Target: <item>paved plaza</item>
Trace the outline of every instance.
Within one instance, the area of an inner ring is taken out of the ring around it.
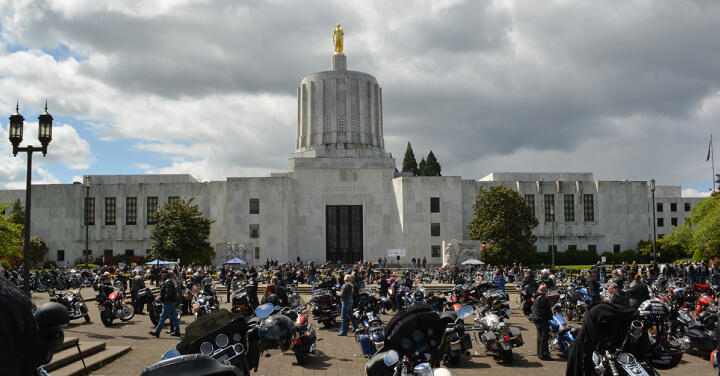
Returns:
[[[139,375],[145,367],[158,361],[164,352],[176,346],[180,339],[163,333],[158,340],[146,333],[153,328],[148,314],[138,315],[128,322],[115,321],[111,327],[103,326],[94,302],[89,302],[90,314],[92,319],[90,323],[79,320],[72,321],[65,331],[66,337],[79,337],[81,342],[91,342],[104,341],[109,345],[124,345],[132,347],[132,351],[92,374],[97,376]],[[273,350],[270,357],[261,356],[257,375],[364,375],[364,369],[367,359],[361,355],[360,349],[352,336],[338,337],[339,323],[328,329],[313,323],[319,339],[315,355],[309,356],[307,364],[303,366],[298,365],[292,352],[283,354],[278,350]],[[535,344],[536,338],[534,325],[517,312],[516,296],[511,292],[511,306],[514,312],[508,322],[521,328],[526,345],[514,350],[514,363],[507,365],[480,351],[475,343],[471,358],[464,357],[458,366],[448,367],[455,376],[474,375],[489,373],[496,375],[557,375],[564,374],[566,361],[557,359],[551,362],[539,361],[535,355]],[[665,371],[660,371],[660,375],[710,375],[713,371],[708,360],[687,353],[678,367]],[[39,305],[49,300],[47,294],[35,293],[34,297]],[[181,319],[181,328],[183,332],[186,325],[195,319],[191,316]],[[391,316],[383,316],[383,322],[387,322]],[[223,308],[230,308],[228,303],[222,303]],[[85,296],[93,296],[89,289]]]

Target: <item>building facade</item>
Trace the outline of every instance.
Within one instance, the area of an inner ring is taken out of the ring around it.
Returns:
[[[535,231],[538,252],[549,251],[554,238],[555,250],[580,249],[593,250],[598,253],[634,249],[640,240],[652,239],[653,229],[651,195],[646,181],[594,181],[591,173],[493,173],[478,180],[464,180],[460,177],[415,177],[397,172],[395,159],[384,148],[382,108],[382,90],[373,76],[359,72],[346,71],[345,55],[333,55],[332,71],[315,73],[304,78],[298,90],[298,115],[296,149],[290,158],[288,173],[273,173],[268,177],[228,178],[223,181],[201,182],[189,175],[92,175],[87,207],[89,252],[94,256],[122,254],[145,255],[151,247],[150,231],[157,223],[153,214],[159,205],[178,199],[193,199],[205,216],[214,220],[209,240],[217,250],[216,264],[237,256],[257,265],[269,258],[282,261],[353,262],[388,257],[387,249],[406,249],[400,264],[409,264],[412,257],[426,257],[430,264],[441,264],[443,240],[468,239],[467,225],[474,217],[473,205],[479,189],[499,184],[512,188],[525,197],[540,222]],[[85,208],[87,190],[81,183],[50,185],[34,185],[32,195],[32,235],[41,237],[51,249],[48,258],[68,266],[84,254],[86,238]],[[699,198],[682,198],[679,187],[657,187],[655,197],[658,235],[670,233],[673,227],[682,225]],[[1,201],[25,200],[25,190],[0,190]]]

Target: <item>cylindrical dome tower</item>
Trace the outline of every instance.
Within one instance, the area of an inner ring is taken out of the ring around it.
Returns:
[[[292,158],[341,158],[345,157],[356,158],[379,157],[384,158],[389,156],[384,149],[382,111],[382,91],[375,78],[369,74],[346,70],[346,55],[337,54],[332,57],[332,66],[333,70],[311,74],[303,79],[298,90],[298,118],[296,150]]]

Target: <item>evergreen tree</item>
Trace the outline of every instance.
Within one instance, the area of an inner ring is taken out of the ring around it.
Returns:
[[[436,158],[431,150],[428,155],[425,166],[424,165],[424,170],[422,174],[424,176],[441,176],[441,167]]]
[[[403,162],[402,172],[406,172],[413,173],[414,177],[418,175],[418,166],[410,142],[408,143],[406,151]]]
[[[147,257],[173,260],[180,259],[182,264],[201,265],[211,264],[216,256],[215,250],[208,241],[211,225],[215,221],[203,217],[198,205],[191,205],[194,199],[188,201],[180,200],[165,204],[158,214],[158,224],[152,228],[151,235],[154,243]]]
[[[419,164],[418,165],[417,173],[416,176],[425,176],[424,174],[426,166],[426,163],[425,158],[422,158]]]

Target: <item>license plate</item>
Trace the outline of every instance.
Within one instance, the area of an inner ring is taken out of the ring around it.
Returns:
[[[458,343],[456,344],[451,344],[451,350],[460,350],[461,348],[460,344]]]
[[[501,335],[506,335],[508,332],[508,330],[506,329],[504,329],[500,331]]]
[[[99,311],[104,311],[105,309],[105,307],[103,306],[98,306]]]

